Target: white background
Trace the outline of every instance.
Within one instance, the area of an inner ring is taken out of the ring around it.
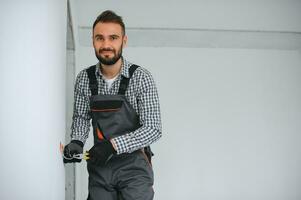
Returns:
[[[125,57],[130,61],[145,67],[152,72],[158,87],[161,103],[163,130],[163,137],[154,145],[155,199],[168,199],[245,200],[275,200],[300,199],[301,175],[301,149],[299,143],[300,139],[301,121],[301,57],[300,50],[290,43],[292,34],[299,47],[301,26],[300,1],[252,1],[248,0],[240,1],[233,0],[229,1],[173,1],[155,2],[129,1],[125,2],[109,1],[84,3],[74,0],[71,4],[76,44],[76,74],[81,70],[96,63],[89,33],[92,24],[97,15],[105,9],[111,9],[123,16],[127,27],[131,29],[150,28],[160,30],[165,28],[178,29],[190,29],[202,32],[209,31],[216,33],[226,32],[230,37],[216,38],[214,34],[204,38],[200,37],[186,38],[179,35],[180,42],[177,37],[169,38],[164,35],[154,34],[151,38],[147,35],[129,38],[129,47],[124,50]],[[78,200],[87,197],[87,174],[84,162],[76,167],[76,196]],[[284,33],[285,43],[276,40],[273,44],[263,45],[270,37]],[[192,48],[188,46],[195,40],[197,42],[208,39],[209,44]],[[236,44],[237,33],[242,33],[241,45]],[[152,40],[162,42],[162,46],[151,47]],[[256,32],[262,32],[266,35],[252,39]],[[93,142],[89,139],[85,148],[89,149]],[[176,31],[174,35],[181,33]]]
[[[125,53],[127,58],[148,68],[153,74],[158,87],[161,103],[163,126],[163,136],[159,142],[153,146],[155,153],[154,162],[156,199],[181,199],[185,198],[194,199],[274,199],[301,199],[300,192],[301,181],[300,177],[301,157],[300,139],[301,121],[301,79],[301,60],[300,53],[296,51],[269,50],[225,49],[154,48],[128,48]],[[83,162],[78,169],[78,178],[81,198],[86,195],[87,177],[85,166]],[[91,60],[95,60],[91,49],[83,48],[81,54],[89,59],[81,61],[87,63]]]
[[[153,1],[149,2],[138,0],[119,1],[115,0],[70,0],[71,16],[73,28],[75,48],[73,62],[73,52],[68,51],[68,77],[66,73],[66,41],[67,1],[8,1],[2,0],[0,8],[0,75],[1,99],[0,108],[1,161],[0,170],[0,199],[63,199],[64,193],[63,166],[58,148],[59,142],[64,140],[65,124],[70,124],[72,99],[70,94],[75,77],[70,76],[97,62],[85,27],[89,29],[97,15],[105,9],[111,9],[123,16],[127,27],[136,31],[129,39],[129,46],[123,53],[128,60],[147,68],[153,75],[157,84],[161,102],[163,129],[163,138],[152,147],[155,153],[154,162],[156,200],[166,199],[245,200],[301,200],[301,148],[299,144],[300,139],[301,103],[301,56],[300,52],[301,16],[301,1],[295,0],[230,0],[226,1],[218,0]],[[87,199],[87,173],[84,162],[76,165],[76,200]],[[178,29],[198,31],[200,33],[209,32],[206,38],[188,35],[183,36]],[[151,28],[158,32],[154,35],[137,38],[138,29]],[[275,35],[288,38],[283,42],[274,39],[276,45],[260,45]],[[168,28],[175,31],[173,36],[178,34],[179,38],[160,35],[158,30]],[[162,46],[153,47],[151,41],[161,41]],[[238,40],[241,45],[236,45],[238,32],[246,38]],[[220,37],[214,33],[226,33],[231,37]],[[92,137],[84,148],[89,149]],[[252,37],[259,32],[265,36]],[[65,122],[65,108],[69,119]],[[199,45],[191,48],[194,40]],[[205,46],[203,40],[209,41]],[[66,199],[72,196],[69,192]]]
[[[66,33],[67,11],[67,1],[58,0],[44,1],[31,0],[27,1],[10,0],[6,1],[0,0],[0,7],[0,133],[0,200],[34,200],[38,199],[49,200],[61,200],[65,198],[65,176],[63,163],[59,148],[60,142],[64,142],[65,136],[65,105],[66,93],[65,89],[66,71]]]

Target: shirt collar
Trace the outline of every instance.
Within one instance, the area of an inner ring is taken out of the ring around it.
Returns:
[[[127,78],[129,78],[129,69],[132,64],[133,63],[131,63],[122,57],[121,75]],[[102,76],[102,74],[100,68],[101,65],[99,61],[96,65],[96,69],[95,74],[101,76]]]

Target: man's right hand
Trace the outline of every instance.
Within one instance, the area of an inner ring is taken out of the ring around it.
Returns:
[[[71,142],[64,147],[64,152],[63,150],[64,157],[63,162],[66,163],[81,162],[81,159],[79,159],[73,158],[73,155],[82,154],[83,152],[83,146],[84,146],[83,142],[82,142],[78,140],[72,140]]]

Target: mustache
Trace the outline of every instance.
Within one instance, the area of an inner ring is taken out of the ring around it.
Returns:
[[[99,53],[102,53],[104,51],[110,51],[114,52],[114,49],[108,48],[101,48],[103,49],[99,49]]]

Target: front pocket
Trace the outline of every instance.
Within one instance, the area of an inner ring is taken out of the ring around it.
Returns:
[[[104,101],[95,101],[91,102],[91,111],[94,112],[114,112],[120,110],[121,106],[122,108],[123,101],[117,100],[106,100]]]
[[[133,131],[140,127],[139,117],[128,102],[122,98],[117,98],[118,96],[114,98],[109,96],[103,95],[102,98],[96,99],[97,96],[91,100],[90,105],[91,114],[95,137],[94,138],[100,140],[102,135],[106,139],[108,139],[120,136]],[[100,130],[103,134],[98,134]],[[99,131],[96,130],[98,127]]]

